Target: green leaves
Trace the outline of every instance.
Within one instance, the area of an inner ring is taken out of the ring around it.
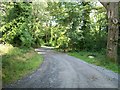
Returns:
[[[103,44],[100,44],[102,42],[104,42],[106,41],[106,36],[105,38],[106,32],[105,34],[106,24],[106,19],[105,12],[103,7],[98,7],[94,4],[96,3],[88,2],[81,2],[75,3],[65,2],[61,2],[55,3],[57,2],[51,3],[52,2],[48,3],[48,7],[47,9],[50,13],[50,14],[54,19],[57,24],[58,28],[59,27],[57,31],[58,31],[57,35],[58,37],[56,42],[58,43],[58,46],[62,46],[62,45],[66,46],[66,44],[68,48],[72,48],[74,50],[85,49],[89,50],[93,50],[97,49],[97,50],[101,48],[105,48],[105,43]],[[63,26],[65,27],[64,30],[61,30],[59,34],[59,32],[59,31],[62,25]],[[97,30],[100,33],[96,33]],[[60,33],[64,33],[62,36]],[[51,40],[54,41],[54,39]],[[69,41],[68,39],[69,37]],[[104,31],[101,31],[102,30]]]
[[[32,23],[32,18],[28,18],[32,15],[31,14],[32,9],[30,4],[26,2],[27,3],[19,3],[21,2],[17,3],[7,5],[10,7],[12,7],[7,10],[7,15],[4,17],[6,18],[6,22],[0,30],[2,33],[3,34],[2,39],[4,42],[12,44],[14,46],[24,46],[28,47],[32,45],[32,38],[33,40],[30,30],[29,26],[30,20]]]
[[[12,44],[15,46],[24,46],[28,47],[33,46],[48,45],[53,46],[57,46],[61,48],[66,48],[74,50],[79,50],[83,49],[92,50],[100,50],[101,48],[105,48],[106,36],[106,17],[105,15],[106,13],[103,7],[96,7],[95,3],[89,2],[80,2],[76,3],[64,2],[47,2],[44,6],[43,3],[34,3],[36,2],[31,3],[25,2],[26,3],[20,2],[14,3],[10,2],[12,3],[6,3],[5,6],[6,14],[4,15],[0,15],[2,16],[5,23],[6,24],[3,23],[1,28],[0,29],[0,33],[1,31],[3,35],[2,37],[2,41]],[[105,44],[101,44],[102,41]]]

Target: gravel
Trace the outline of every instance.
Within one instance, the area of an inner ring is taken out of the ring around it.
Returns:
[[[81,60],[63,53],[56,52],[52,50],[49,48],[41,48],[34,51],[37,51],[39,54],[43,54],[44,58],[44,61],[42,65],[35,71],[32,74],[28,75],[22,79],[17,81],[16,82],[9,85],[3,85],[4,88],[118,88],[118,82],[120,82],[118,79],[118,74],[104,68],[90,64],[87,63]]]

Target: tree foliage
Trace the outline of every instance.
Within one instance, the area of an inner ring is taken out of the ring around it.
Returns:
[[[27,46],[25,47],[35,46],[46,45],[58,47],[62,49],[73,50],[77,50],[75,51],[82,50],[100,50],[105,49],[106,45],[107,27],[107,21],[106,12],[104,8],[105,7],[98,6],[94,3],[90,2],[80,2],[76,3],[66,2],[48,2],[45,4],[41,3],[37,3],[31,2],[33,3],[25,2],[19,2],[15,3],[11,2],[12,3],[1,3],[1,5],[5,6],[2,8],[6,11],[4,15],[0,14],[3,20],[1,22],[3,23],[0,29],[2,33],[2,42],[9,43],[15,46]]]

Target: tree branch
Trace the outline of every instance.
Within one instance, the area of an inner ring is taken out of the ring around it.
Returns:
[[[107,11],[108,7],[109,2],[103,2],[103,0],[99,0],[102,5],[106,8]]]

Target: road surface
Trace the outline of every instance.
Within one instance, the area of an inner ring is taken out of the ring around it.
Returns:
[[[27,76],[20,80],[12,84],[5,86],[7,88],[118,88],[118,76],[117,74],[105,69],[95,65],[89,64],[81,60],[63,53],[56,52],[50,49],[42,48],[40,49],[36,49],[36,50],[39,54],[43,54],[44,58],[44,61],[40,68],[32,73],[32,74]]]

